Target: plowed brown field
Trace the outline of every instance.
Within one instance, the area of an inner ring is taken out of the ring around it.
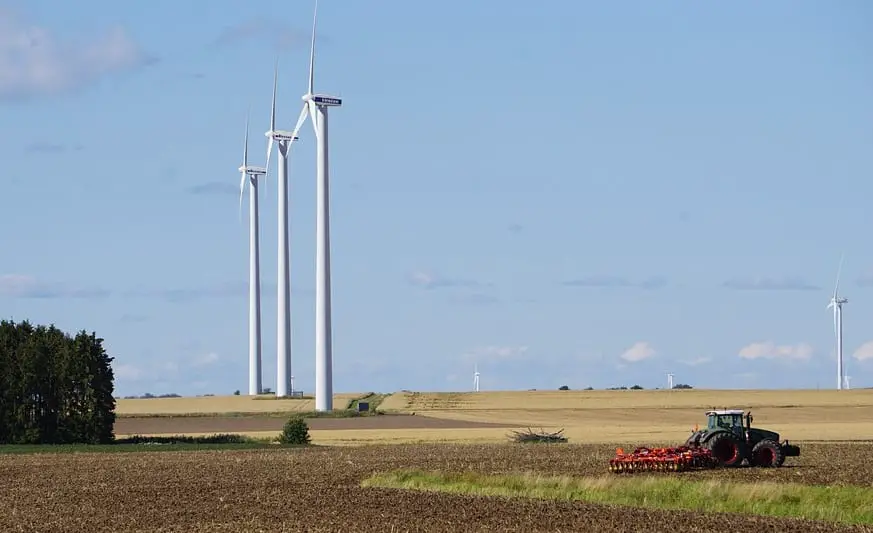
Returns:
[[[372,473],[405,467],[495,473],[535,470],[545,473],[587,475],[604,473],[606,461],[615,447],[569,444],[552,446],[504,445],[395,445],[352,448],[324,448],[229,451],[0,455],[0,531],[81,532],[226,532],[285,531],[388,532],[553,531],[642,532],[743,531],[768,532],[873,531],[872,527],[846,527],[795,520],[633,509],[566,502],[499,499],[360,488],[360,481]],[[736,469],[683,474],[698,477],[783,480],[792,482],[873,485],[873,471],[868,460],[870,444],[804,444],[801,458],[792,458],[782,469]]]

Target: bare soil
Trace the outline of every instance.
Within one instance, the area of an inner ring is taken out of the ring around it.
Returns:
[[[116,435],[130,435],[200,433],[240,433],[264,431],[281,431],[288,416],[253,415],[241,417],[215,417],[211,416],[197,417],[126,417],[117,419],[114,428]],[[307,422],[311,430],[414,429],[452,429],[475,428],[496,428],[507,427],[507,424],[491,423],[432,418],[418,415],[380,415],[348,418],[310,418]]]
[[[650,510],[579,503],[447,495],[396,490],[360,488],[360,481],[373,473],[404,467],[492,473],[535,471],[552,474],[588,475],[606,473],[606,462],[614,452],[614,446],[561,444],[553,445],[506,444],[496,445],[392,445],[351,448],[314,447],[302,449],[227,451],[0,455],[0,477],[5,485],[0,493],[0,531],[33,532],[267,532],[438,532],[519,531],[678,532],[739,531],[810,532],[843,531],[873,532],[873,528],[839,526],[828,523],[737,515]],[[802,444],[802,457],[789,459],[789,466],[778,469],[731,469],[693,473],[688,477],[723,477],[747,480],[776,480],[818,484],[841,483],[871,486],[873,481],[868,444]]]

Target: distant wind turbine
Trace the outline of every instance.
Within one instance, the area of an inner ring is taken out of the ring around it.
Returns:
[[[478,370],[478,364],[474,365],[474,375],[473,382],[474,390],[479,393],[479,380],[480,374]]]
[[[268,169],[274,141],[279,145],[278,175],[278,267],[277,290],[277,380],[276,397],[288,396],[289,390],[293,392],[293,379],[291,375],[291,321],[290,276],[288,194],[288,158],[291,146],[298,138],[297,134],[306,116],[302,113],[293,132],[276,130],[276,97],[278,70],[278,60],[275,68],[271,110],[270,129],[264,134],[268,137],[267,160],[266,164]]]
[[[245,189],[246,180],[250,185],[250,204],[249,208],[250,220],[249,299],[249,395],[259,395],[262,389],[261,350],[261,324],[259,246],[258,178],[265,175],[267,170],[263,167],[249,166],[247,156],[249,125],[249,114],[247,111],[242,165],[237,169],[241,172],[240,191],[240,219],[242,212],[242,199]]]
[[[674,375],[673,373],[669,373],[667,374],[668,382],[668,390],[672,390],[673,388],[673,381]]]
[[[844,256],[841,256],[834,292],[827,309],[833,308],[834,312],[834,329],[836,340],[837,370],[837,389],[842,391],[844,382],[843,353],[842,330],[842,306],[849,301],[845,298],[838,297],[838,290],[841,272]]]

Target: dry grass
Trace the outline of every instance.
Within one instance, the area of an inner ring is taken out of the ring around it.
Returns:
[[[270,413],[274,412],[315,411],[315,399],[275,399],[270,396],[222,396],[134,399],[120,399],[116,401],[116,412],[118,416],[199,415],[238,413]],[[360,393],[334,394],[334,406],[342,409],[351,401],[365,395]]]

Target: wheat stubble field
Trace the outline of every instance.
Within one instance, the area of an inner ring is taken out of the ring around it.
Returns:
[[[431,393],[399,392],[388,396],[379,406],[380,410],[399,417],[370,417],[359,419],[310,420],[313,442],[325,445],[432,442],[477,443],[504,442],[508,430],[530,427],[553,429],[564,428],[571,442],[608,443],[623,441],[668,442],[682,441],[696,423],[705,423],[704,410],[713,407],[734,407],[752,410],[756,425],[778,431],[790,440],[846,440],[873,439],[873,389],[857,390],[794,390],[738,391],[716,390],[638,391],[536,391],[457,393]],[[313,410],[313,400],[264,400],[238,397],[222,397],[118,400],[117,435],[239,432],[258,437],[272,436],[281,431],[285,413]],[[366,394],[335,395],[335,406],[339,408]]]
[[[402,392],[389,396],[380,406],[391,415],[342,420],[312,419],[314,447],[247,450],[169,451],[160,452],[0,454],[0,531],[178,532],[333,531],[367,532],[552,531],[805,531],[873,531],[872,526],[854,526],[771,517],[646,509],[572,502],[457,495],[365,487],[361,483],[374,474],[405,468],[490,474],[524,472],[578,476],[602,476],[616,447],[682,441],[695,422],[703,422],[703,410],[714,405],[752,409],[756,426],[776,429],[801,444],[803,454],[780,469],[736,469],[688,473],[689,479],[701,478],[845,485],[873,488],[872,445],[864,439],[873,439],[873,391],[621,391],[424,394]],[[182,399],[163,410],[126,402],[150,402],[154,400],[119,401],[119,423],[131,430],[147,422],[159,434],[162,424],[175,424],[172,433],[190,423],[197,434],[208,418],[230,424],[283,420],[279,413],[296,410],[282,403],[301,400],[255,400],[238,397],[225,407],[228,416],[198,398],[199,413]],[[507,431],[529,425],[551,429],[566,427],[570,444],[524,445],[506,442]],[[476,427],[487,422],[497,427]]]

